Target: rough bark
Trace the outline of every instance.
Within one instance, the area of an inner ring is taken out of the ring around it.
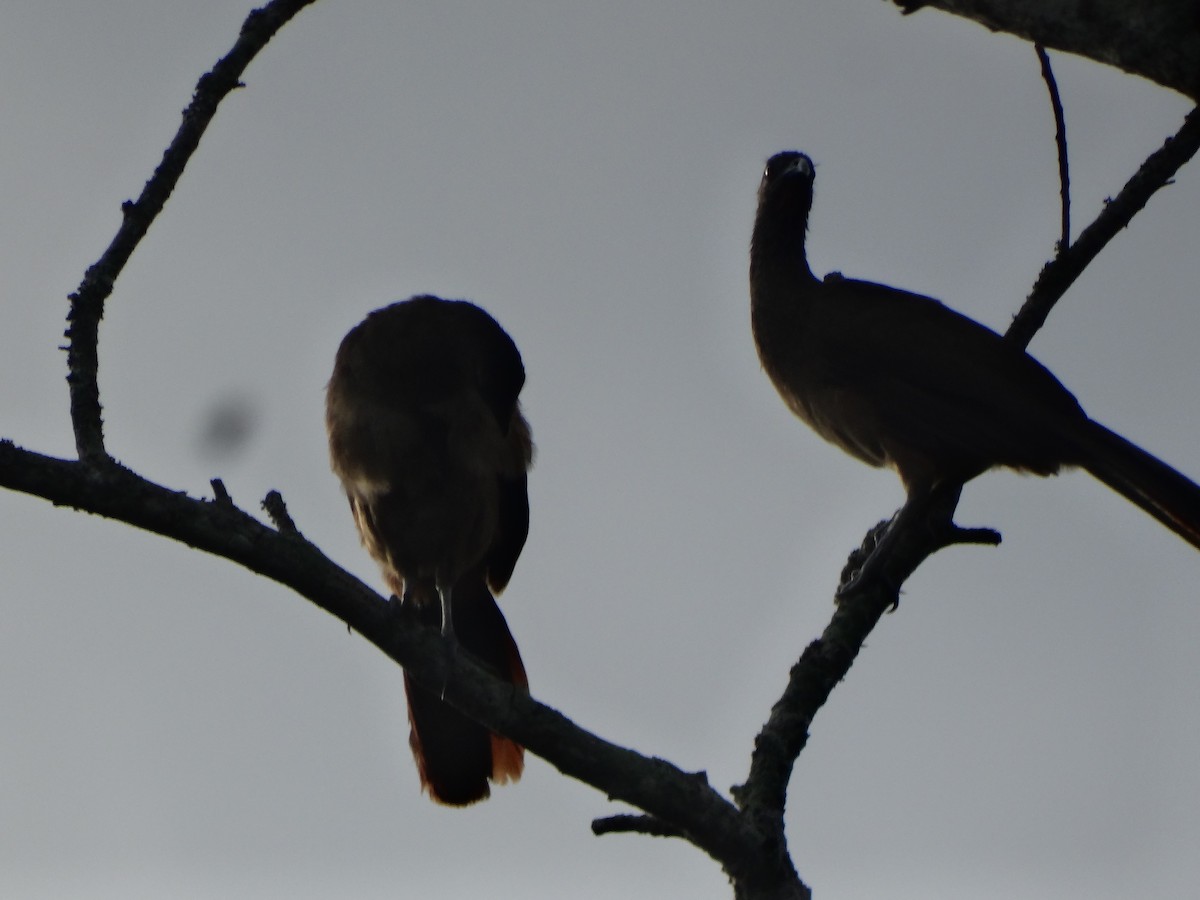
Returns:
[[[1140,76],[1200,101],[1200,5],[1194,0],[893,0],[907,14],[928,6],[973,20],[994,31],[1006,32],[1049,48],[1080,55]]]

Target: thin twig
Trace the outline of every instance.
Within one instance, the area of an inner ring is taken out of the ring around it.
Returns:
[[[77,290],[69,296],[67,344],[71,416],[79,460],[98,465],[109,461],[104,439],[98,380],[98,330],[106,302],[121,271],[170,196],[223,98],[241,84],[239,80],[249,63],[283,25],[315,0],[276,0],[249,14],[231,51],[199,79],[191,102],[183,114],[183,121],[155,171],[136,200],[122,203],[122,222],[114,238],[97,262],[88,268]]]
[[[300,533],[289,513],[282,494],[276,490],[271,489],[260,504],[280,533],[285,534],[299,536]]]
[[[217,504],[232,508],[234,504],[230,495],[221,478],[212,478],[210,483],[214,493],[214,500]]]
[[[685,836],[680,829],[653,816],[639,815],[615,815],[592,820],[592,833],[597,836],[619,833],[633,833],[652,836],[681,838]]]
[[[1056,138],[1060,185],[1061,207],[1061,234],[1056,253],[1063,253],[1070,245],[1070,188],[1068,148],[1066,134],[1065,116],[1058,87],[1048,55],[1041,44],[1035,44],[1035,51],[1038,57],[1042,75],[1047,87],[1055,120]]]
[[[1006,337],[1024,349],[1042,326],[1052,308],[1089,264],[1118,232],[1127,226],[1155,192],[1170,182],[1176,172],[1200,150],[1200,106],[1188,113],[1178,133],[1167,139],[1161,148],[1149,156],[1115,199],[1108,201],[1101,212],[1072,245],[1044,266],[1030,294],[1008,330]]]

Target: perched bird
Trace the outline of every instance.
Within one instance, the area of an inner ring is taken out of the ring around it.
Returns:
[[[1081,466],[1195,546],[1200,548],[1200,487],[1169,466],[1087,417],[1072,394],[1048,370],[1012,342],[928,297],[831,273],[822,280],[813,275],[806,257],[805,238],[813,199],[814,165],[806,155],[788,150],[769,159],[760,186],[750,254],[751,326],[762,365],[789,408],[824,438],[868,464],[896,468],[910,498],[927,494],[941,481],[965,481],[995,466],[1007,467],[1045,476],[1065,466]]]
[[[524,689],[528,684],[519,651],[493,596],[507,586],[530,526],[526,478],[533,452],[530,429],[517,400],[525,378],[521,357],[512,339],[487,312],[468,302],[418,296],[374,311],[346,335],[338,350],[326,398],[326,420],[332,468],[344,487],[363,544],[379,564],[389,589],[406,604],[414,604],[424,622],[435,625],[502,678]],[[499,784],[521,777],[524,748],[467,719],[433,693],[411,681],[405,673],[412,747],[423,786],[435,801],[451,805],[467,805],[489,796],[488,779]]]

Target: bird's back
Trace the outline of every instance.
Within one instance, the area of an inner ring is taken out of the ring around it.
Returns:
[[[363,541],[390,577],[452,580],[490,555],[506,583],[529,527],[524,475],[531,459],[530,435],[516,401],[525,376],[519,354],[510,338],[486,312],[467,302],[418,297],[373,312],[341,342],[327,394],[326,413],[332,465],[347,492]]]

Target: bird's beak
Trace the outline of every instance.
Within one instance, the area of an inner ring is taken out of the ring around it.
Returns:
[[[807,178],[812,178],[815,173],[813,162],[806,156],[801,155],[796,158],[788,169],[789,174],[794,173],[800,174]]]

